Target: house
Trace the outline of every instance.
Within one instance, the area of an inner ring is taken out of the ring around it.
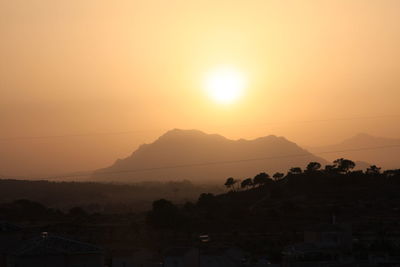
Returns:
[[[7,267],[30,267],[34,266],[47,267],[104,267],[104,260],[103,251],[99,248],[93,245],[50,234],[45,232],[34,238],[25,241],[21,241],[17,248],[12,251],[8,252],[7,259]]]
[[[328,266],[338,266],[349,263],[353,260],[350,256],[352,249],[352,233],[350,225],[337,224],[333,223],[334,224],[326,224],[318,225],[304,231],[304,242],[291,245],[285,248],[283,252],[283,267],[300,267],[307,266],[311,267]]]
[[[321,247],[328,248],[340,248],[344,250],[352,251],[352,231],[350,226],[345,224],[322,224],[313,227],[304,231],[304,243],[312,243],[317,244]]]

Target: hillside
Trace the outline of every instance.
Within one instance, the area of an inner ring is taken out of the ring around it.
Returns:
[[[159,181],[187,179],[196,183],[213,182],[219,183],[227,177],[232,176],[239,178],[244,178],[263,171],[272,174],[277,171],[285,172],[291,167],[297,166],[304,167],[309,161],[317,161],[323,164],[327,164],[324,159],[317,157],[295,144],[282,137],[277,137],[272,135],[251,140],[230,140],[222,136],[214,134],[207,134],[197,130],[184,130],[174,129],[166,133],[150,144],[142,145],[127,158],[117,160],[112,166],[94,172],[93,178],[98,181],[108,181],[131,182],[155,180]]]
[[[380,166],[385,169],[389,169],[398,168],[400,165],[400,139],[393,139],[373,136],[366,134],[358,134],[338,144],[323,147],[309,148],[312,153],[319,155],[331,161],[332,160],[343,157],[345,158],[349,158],[355,161],[361,161]],[[334,153],[323,153],[328,151],[339,151]]]

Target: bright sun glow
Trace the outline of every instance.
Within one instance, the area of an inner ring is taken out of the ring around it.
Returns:
[[[216,101],[220,103],[231,103],[236,100],[242,95],[246,85],[246,81],[244,75],[239,71],[233,68],[227,67],[222,67],[211,71],[206,75],[205,82],[205,88],[210,97]]]

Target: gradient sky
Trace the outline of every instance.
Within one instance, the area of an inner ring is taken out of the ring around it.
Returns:
[[[330,1],[206,0],[172,0],[112,1],[90,0],[0,0],[0,174],[19,175],[44,175],[81,170],[89,170],[107,166],[117,158],[126,157],[142,142],[150,142],[167,130],[174,128],[195,128],[210,133],[219,133],[230,138],[253,138],[270,134],[281,135],[301,145],[314,146],[335,143],[360,132],[389,137],[400,138],[400,0],[334,0]],[[226,64],[235,67],[247,77],[249,84],[242,98],[229,105],[221,105],[211,100],[202,87],[205,73],[217,66]],[[123,134],[72,136],[65,135],[126,132],[137,131]],[[50,136],[42,139],[20,138]]]

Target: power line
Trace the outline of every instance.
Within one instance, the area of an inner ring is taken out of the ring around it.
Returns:
[[[107,175],[111,174],[132,173],[153,171],[173,169],[183,168],[190,167],[199,167],[216,165],[240,163],[258,161],[270,159],[279,159],[310,156],[314,154],[308,153],[303,153],[301,154],[293,154],[277,156],[262,157],[236,160],[219,161],[198,163],[167,166],[147,168],[128,170],[115,171],[103,172],[96,173],[96,175]],[[326,151],[315,153],[316,155],[325,154],[329,154],[349,152],[353,152],[371,150],[400,147],[400,144],[396,145],[389,145],[383,146],[367,147],[351,149],[342,150]],[[42,180],[47,180],[68,178],[88,176],[87,174],[79,174],[77,175],[54,176],[50,177],[42,178]]]
[[[290,122],[290,121],[285,122],[285,124],[289,124],[304,123],[310,123],[323,122],[342,121],[360,120],[375,119],[391,118],[395,118],[399,119],[400,117],[399,115],[383,115],[381,116],[367,116],[353,117],[341,118],[321,119],[312,120],[294,121]],[[266,125],[277,124],[281,124],[278,122],[276,123],[270,123]]]
[[[27,140],[51,139],[58,138],[67,138],[80,137],[101,136],[122,135],[135,133],[155,131],[159,131],[166,130],[161,128],[155,129],[156,128],[152,129],[133,130],[112,132],[84,133],[73,134],[55,135],[33,136],[24,136],[8,137],[0,138],[0,142],[8,141]],[[277,122],[263,123],[256,125],[258,126],[277,125],[305,123],[313,123],[324,122],[341,121],[362,120],[371,119],[394,118],[400,118],[400,116],[396,115],[385,115],[381,116],[373,116],[355,117],[339,118],[323,119],[311,120],[295,121]]]
[[[129,131],[113,132],[108,132],[90,133],[70,134],[61,135],[57,135],[37,136],[24,136],[10,137],[0,138],[0,141],[5,141],[24,140],[45,139],[59,138],[72,137],[87,137],[92,136],[113,135],[120,135],[144,132],[153,131],[156,129],[150,129],[146,130],[133,130]],[[156,130],[160,130],[162,129],[158,129]]]

